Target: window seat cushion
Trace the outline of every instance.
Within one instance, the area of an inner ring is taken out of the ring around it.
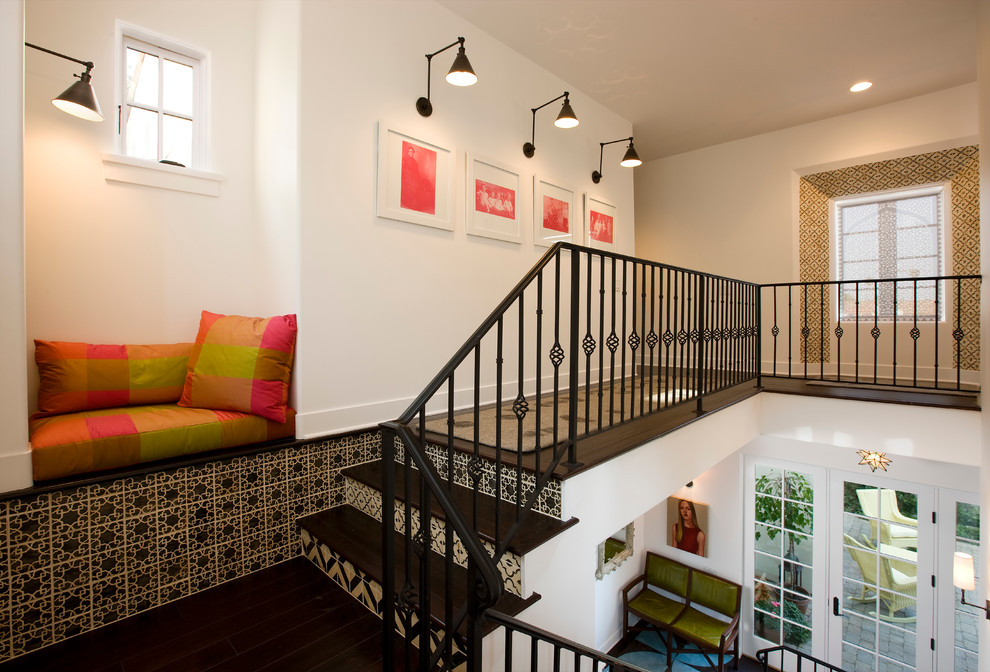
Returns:
[[[139,463],[274,440],[294,436],[294,410],[288,409],[285,423],[278,423],[245,412],[180,407],[172,403],[113,408],[64,414],[50,417],[33,417],[29,428],[35,481],[46,480],[133,465]]]

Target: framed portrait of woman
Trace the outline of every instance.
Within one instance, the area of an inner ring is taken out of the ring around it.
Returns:
[[[668,545],[678,549],[704,557],[708,557],[709,540],[708,535],[708,506],[704,504],[690,500],[670,496],[667,501],[667,519],[668,523],[667,540]]]

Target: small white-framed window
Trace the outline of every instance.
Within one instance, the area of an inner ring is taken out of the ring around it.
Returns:
[[[131,158],[206,170],[205,117],[207,55],[203,52],[134,26],[120,24],[118,28],[119,58],[119,153]]]
[[[840,320],[871,319],[892,320],[942,321],[946,315],[944,283],[930,279],[947,275],[948,184],[935,184],[904,189],[832,199],[832,212],[834,237],[834,278],[840,282],[838,308]],[[855,282],[860,281],[894,279],[898,282]]]

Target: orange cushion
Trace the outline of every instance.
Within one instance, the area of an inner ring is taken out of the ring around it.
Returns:
[[[178,405],[187,407],[232,410],[254,414],[279,423],[285,423],[289,386],[297,328],[295,314],[264,318],[224,315],[203,311],[199,331],[188,361],[186,379]]]
[[[79,411],[122,406],[175,402],[181,393],[192,343],[150,345],[104,345],[70,342],[35,340],[35,356],[40,376],[38,399],[38,416],[44,416]]]

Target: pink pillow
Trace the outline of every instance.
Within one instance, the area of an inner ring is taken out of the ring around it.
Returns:
[[[224,315],[202,311],[200,327],[189,358],[185,382],[178,405],[188,407],[230,410],[251,413],[279,423],[285,423],[289,387],[297,328],[295,314],[263,318]]]

